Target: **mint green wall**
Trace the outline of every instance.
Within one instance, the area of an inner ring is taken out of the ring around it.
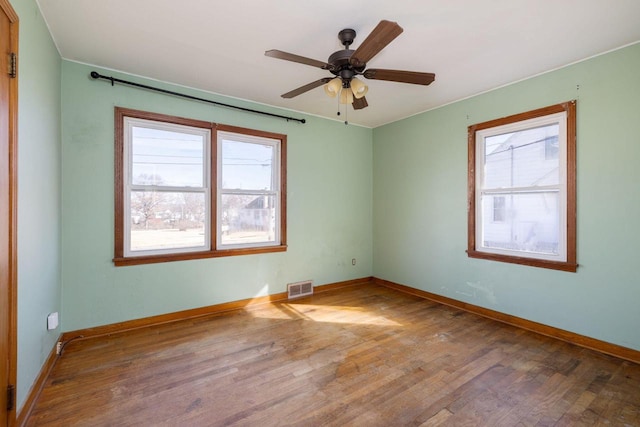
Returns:
[[[90,79],[89,74],[94,68],[72,62],[62,61],[63,189],[63,330],[68,331],[285,291],[287,283],[310,279],[317,285],[370,276],[372,271],[372,130],[309,116],[306,125],[212,106],[128,87]],[[122,267],[113,267],[113,206],[114,105],[288,134],[288,252]],[[299,117],[304,115],[203,93],[97,69],[101,73],[248,107]],[[357,258],[356,266],[351,265],[351,258]]]
[[[374,276],[635,349],[640,349],[640,308],[640,279],[637,268],[637,247],[640,237],[637,221],[640,216],[640,78],[640,43],[596,58],[378,128],[374,129]],[[578,273],[569,273],[467,258],[465,253],[467,241],[467,126],[473,124],[557,103],[577,98],[577,125]]]
[[[18,402],[20,406],[61,330],[46,331],[46,314],[56,310],[61,312],[62,330],[72,330],[284,291],[287,283],[312,278],[317,285],[372,275],[639,350],[640,336],[634,329],[640,322],[640,285],[634,267],[634,248],[640,234],[633,224],[640,215],[640,168],[635,167],[640,154],[640,81],[635,77],[640,66],[640,44],[373,130],[309,116],[305,125],[205,105],[89,79],[90,66],[60,60],[34,0],[12,0],[20,19],[18,347]],[[113,107],[117,105],[288,134],[288,252],[115,268],[111,261],[113,254]],[[467,125],[576,98],[578,103],[578,273],[573,274],[466,258],[466,131]],[[285,115],[289,112],[98,69],[102,73]]]
[[[17,402],[20,409],[32,384],[60,334],[60,328],[47,332],[46,321],[48,313],[60,311],[61,301],[61,199],[60,80],[60,58],[34,0],[11,0],[12,5],[19,17],[19,84],[18,195],[18,331]]]

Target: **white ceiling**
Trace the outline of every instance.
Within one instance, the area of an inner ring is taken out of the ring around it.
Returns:
[[[430,72],[436,73],[436,81],[427,87],[369,79],[368,107],[357,112],[349,108],[348,117],[350,123],[374,127],[579,61],[619,47],[640,41],[640,0],[366,0],[349,1],[273,0],[115,0],[101,1],[79,0],[37,0],[63,58],[288,109],[336,119],[337,101],[326,96],[320,87],[292,99],[282,99],[281,94],[331,74],[320,69],[264,56],[264,50],[277,49],[323,61],[341,46],[336,34],[343,28],[353,28],[358,33],[352,49],[358,46],[381,19],[397,21],[405,31],[368,63],[368,67]]]

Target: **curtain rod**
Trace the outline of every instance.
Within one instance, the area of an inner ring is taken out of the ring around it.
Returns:
[[[271,113],[222,103],[202,98],[155,87],[133,82],[99,74],[99,73],[93,70],[90,74],[91,78],[96,79],[102,79],[110,81],[112,86],[116,83],[149,90],[193,100],[207,103],[223,107],[235,109],[239,110],[283,119],[289,121],[296,121],[303,124],[306,123],[306,119],[300,119]]]

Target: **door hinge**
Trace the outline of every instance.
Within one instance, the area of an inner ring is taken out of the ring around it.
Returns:
[[[14,53],[9,53],[8,56],[8,73],[11,79],[12,78],[16,78],[17,74],[17,55]]]
[[[7,388],[7,411],[11,411],[14,409],[15,405],[16,394],[16,390],[14,385],[8,385]]]

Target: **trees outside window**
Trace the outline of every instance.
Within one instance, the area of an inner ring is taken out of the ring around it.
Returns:
[[[126,265],[230,255],[237,255],[286,250],[285,233],[286,216],[285,183],[286,135],[277,134],[140,111],[116,108],[115,235],[115,265]]]

